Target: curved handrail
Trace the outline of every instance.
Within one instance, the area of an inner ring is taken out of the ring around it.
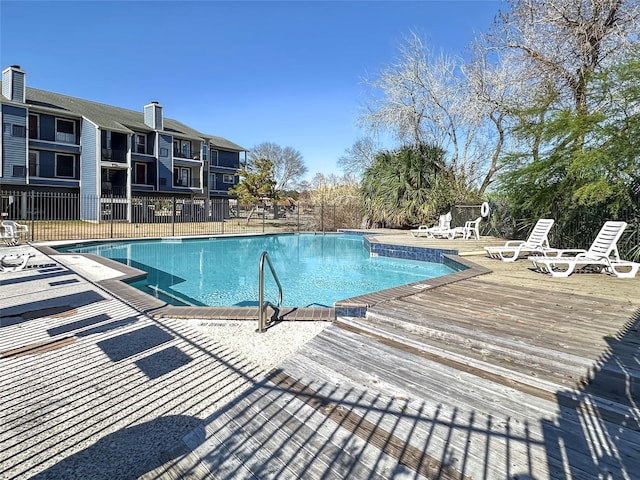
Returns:
[[[275,309],[279,308],[281,306],[282,302],[283,293],[281,284],[269,257],[267,251],[263,251],[260,258],[259,269],[259,323],[257,332],[263,332],[267,330],[266,311],[267,306],[270,306]],[[267,264],[278,287],[278,302],[277,307],[268,301],[264,302],[264,265],[266,259]]]

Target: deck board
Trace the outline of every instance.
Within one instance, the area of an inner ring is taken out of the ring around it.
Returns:
[[[448,454],[465,461],[456,465],[462,474],[475,478],[506,478],[525,473],[537,478],[559,478],[570,472],[571,478],[593,478],[594,470],[613,473],[640,471],[640,426],[637,417],[638,380],[637,367],[640,356],[637,329],[627,328],[637,321],[637,307],[585,296],[535,292],[524,295],[520,289],[472,279],[446,285],[372,307],[367,318],[353,322],[351,329],[339,324],[325,330],[281,366],[287,374],[315,384],[336,385],[352,392],[343,398],[350,408],[384,428],[392,428],[398,437],[441,460]],[[595,455],[589,445],[604,431],[621,433],[616,440],[617,453]],[[393,345],[385,333],[413,339],[412,348]],[[388,410],[397,399],[407,399],[401,419]],[[626,374],[630,382],[625,393],[612,383]],[[377,324],[379,337],[353,326],[358,325]],[[463,355],[475,341],[480,356]],[[378,405],[383,397],[389,400],[389,407],[377,409],[366,407]],[[516,362],[486,353],[510,353]],[[448,425],[434,427],[434,418]],[[466,419],[465,427],[456,424],[456,419]],[[423,353],[414,345],[423,345]]]

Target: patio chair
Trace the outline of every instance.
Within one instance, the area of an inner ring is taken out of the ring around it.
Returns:
[[[421,225],[416,229],[409,230],[414,237],[424,236],[429,238],[433,238],[436,236],[446,236],[449,231],[451,230],[450,226],[451,222],[451,212],[448,213],[439,217],[439,221],[437,226],[429,227],[425,225]]]
[[[512,262],[518,259],[521,254],[530,253],[540,253],[538,254],[557,252],[557,249],[550,248],[547,236],[554,223],[554,219],[539,219],[530,234],[527,240],[523,241],[519,240],[510,240],[506,242],[504,246],[489,246],[483,247],[490,257],[501,260],[505,262]]]
[[[18,223],[12,220],[2,220],[2,226],[12,229],[16,237],[16,244],[19,243],[20,238],[23,236],[26,242],[28,240],[28,236],[29,230],[27,225]]]
[[[607,221],[603,226],[588,250],[576,249],[567,249],[557,250],[557,254],[551,257],[543,256],[529,257],[535,269],[542,272],[550,274],[555,277],[567,277],[575,272],[587,268],[600,272],[605,271],[621,278],[633,278],[640,267],[640,263],[631,262],[620,259],[617,247],[617,243],[628,223],[621,221]]]
[[[447,238],[451,240],[455,239],[457,235],[461,235],[464,240],[473,238],[479,240],[480,238],[479,229],[479,225],[483,217],[479,217],[474,220],[466,221],[464,227],[457,227],[450,229],[447,234]]]
[[[466,222],[464,227],[465,231],[465,239],[469,239],[473,237],[474,239],[478,240],[480,239],[479,226],[481,221],[483,217],[481,216],[474,219],[476,220]]]
[[[444,230],[438,234],[451,240],[455,239],[459,234],[464,240],[468,240],[471,238],[475,238],[476,240],[480,240],[480,232],[479,227],[482,217],[479,217],[474,220],[468,220],[464,223],[464,227],[455,227],[448,230]]]
[[[0,259],[0,272],[12,272],[22,270],[26,267],[28,262],[35,254],[30,252],[28,253],[11,254],[3,255]]]
[[[5,225],[4,222],[0,226],[0,240],[6,244],[6,245],[11,246],[16,245],[19,241],[19,235],[13,227],[9,225]]]

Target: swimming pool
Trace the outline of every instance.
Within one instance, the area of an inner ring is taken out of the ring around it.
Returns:
[[[445,275],[454,271],[443,264],[378,256],[370,256],[361,235],[335,234],[318,235],[308,234],[282,234],[240,237],[218,237],[207,239],[171,239],[104,242],[58,248],[65,252],[96,254],[145,271],[147,279],[130,284],[146,293],[152,294],[174,305],[221,306],[256,306],[258,302],[258,266],[262,252],[267,251],[283,288],[283,305],[295,307],[317,306],[330,307],[340,300]],[[277,287],[269,272],[265,268],[265,300],[277,301]]]

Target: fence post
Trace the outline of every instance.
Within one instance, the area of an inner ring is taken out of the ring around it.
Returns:
[[[325,204],[321,203],[321,230],[324,234],[324,205]]]
[[[35,203],[34,192],[32,189],[30,192],[30,202],[29,215],[30,219],[29,236],[31,241],[34,241],[35,237],[34,227],[35,227],[34,215],[35,211]]]
[[[110,238],[112,239],[114,238],[113,234],[114,222],[114,206],[113,189],[111,190],[110,199]],[[100,205],[100,212],[102,212],[102,209]]]
[[[221,211],[221,233],[223,234],[226,232],[224,231],[225,225],[225,204],[221,202],[218,204]]]
[[[171,227],[171,236],[175,236],[175,226],[176,206],[176,200],[175,196],[172,196],[172,206]]]
[[[265,225],[266,215],[266,211],[263,207],[262,216],[262,233],[265,233]]]

